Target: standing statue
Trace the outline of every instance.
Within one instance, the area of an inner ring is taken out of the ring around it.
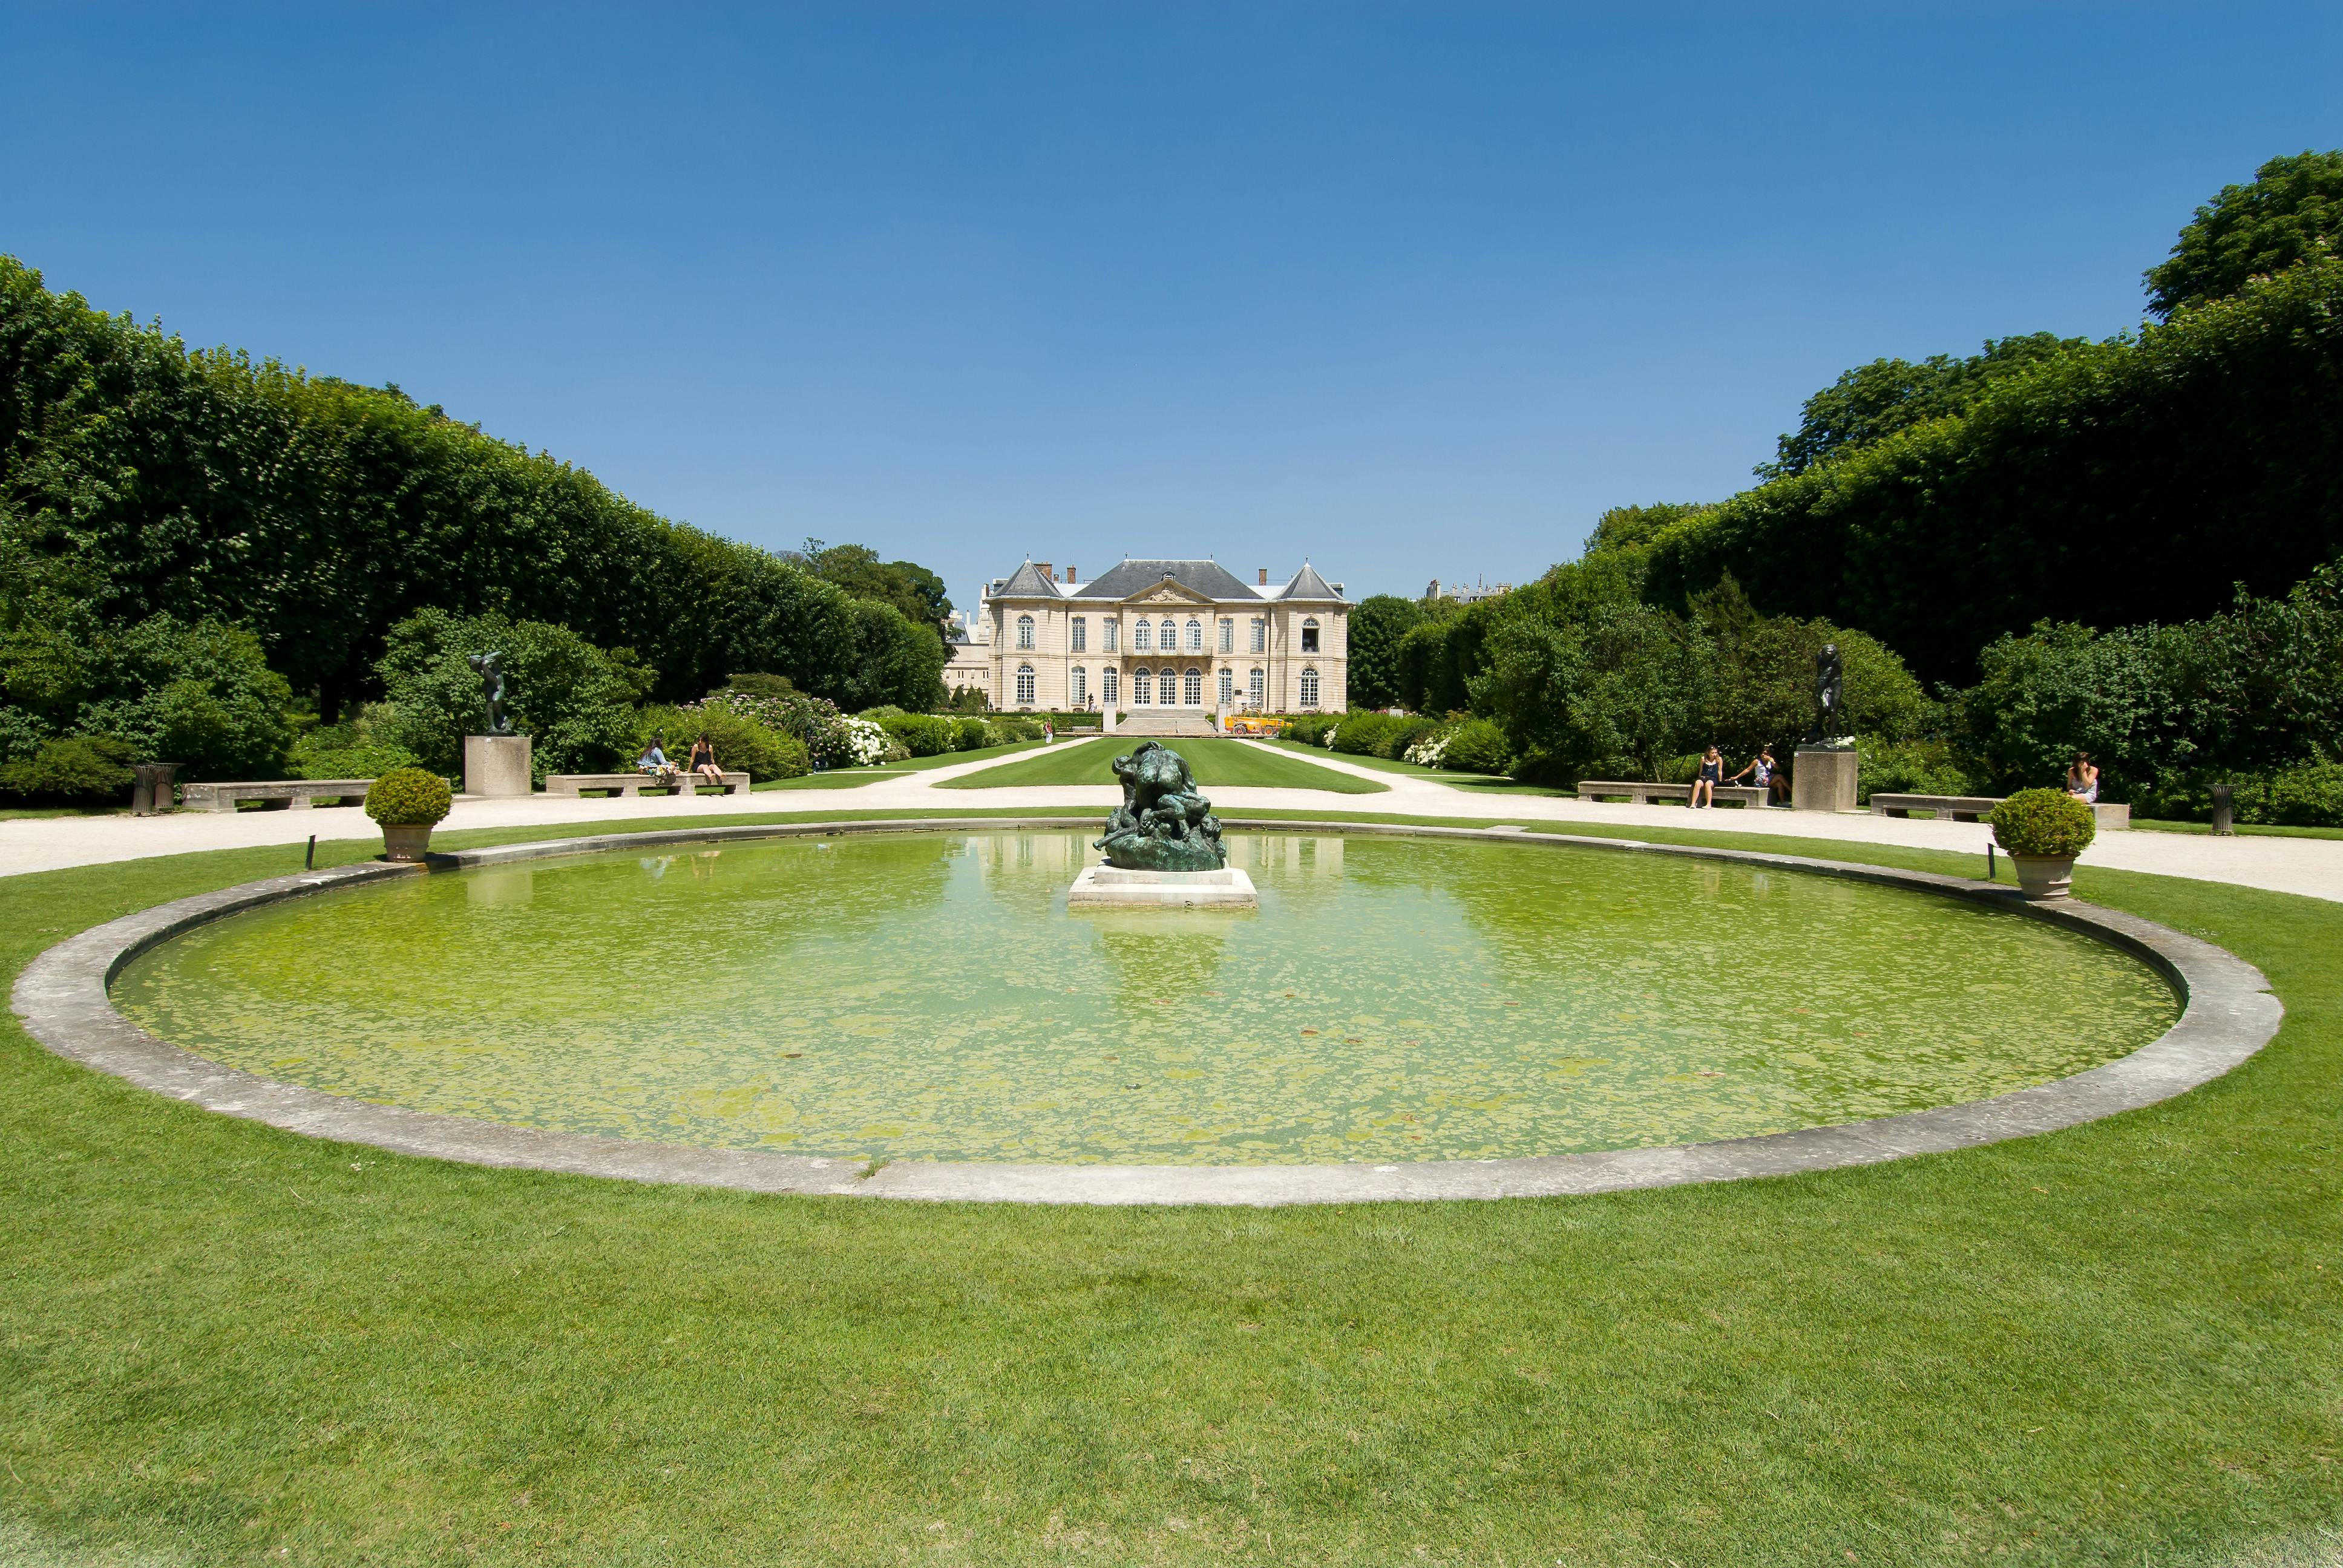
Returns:
[[[511,723],[505,707],[506,688],[501,665],[502,651],[492,651],[483,654],[468,656],[468,662],[479,676],[488,714],[487,734],[504,737],[512,733]]]
[[[1813,740],[1819,744],[1829,744],[1844,733],[1843,712],[1843,667],[1840,654],[1834,643],[1825,645],[1817,655],[1815,691],[1818,712]]]
[[[1183,758],[1151,739],[1111,764],[1125,791],[1123,804],[1110,816],[1105,835],[1092,846],[1104,851],[1107,863],[1121,869],[1168,871],[1213,870],[1224,868],[1227,861],[1220,821],[1211,814],[1210,802],[1197,791],[1191,769]]]

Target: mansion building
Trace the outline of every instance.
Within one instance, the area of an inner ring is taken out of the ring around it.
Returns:
[[[1307,563],[1282,586],[1272,587],[1265,568],[1252,586],[1212,560],[1125,560],[1090,582],[1030,558],[1009,578],[986,584],[971,641],[953,646],[945,684],[981,685],[999,711],[1112,709],[1118,713],[1166,709],[1270,712],[1344,709],[1348,601]]]

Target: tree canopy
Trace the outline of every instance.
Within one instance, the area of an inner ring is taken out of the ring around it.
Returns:
[[[1779,437],[1776,459],[1755,470],[1763,478],[1801,474],[1820,460],[1870,444],[1924,421],[1966,414],[1996,382],[2016,372],[2088,345],[2088,340],[2039,333],[1987,341],[1980,354],[1961,358],[1938,354],[1916,364],[1898,358],[1882,358],[1844,372],[1835,382],[1805,400],[1798,431]]]
[[[2237,294],[2252,278],[2274,275],[2310,257],[2333,256],[2343,225],[2343,151],[2306,152],[2272,159],[2262,166],[2250,184],[2227,186],[2183,228],[2169,257],[2145,274],[2153,312],[2167,320],[2178,311]]]

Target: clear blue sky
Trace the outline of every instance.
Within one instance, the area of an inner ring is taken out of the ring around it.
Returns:
[[[0,246],[100,306],[357,381],[393,381],[498,435],[570,458],[659,512],[764,545],[855,539],[942,570],[959,600],[1029,554],[1095,572],[1122,555],[1205,554],[1286,575],[1306,553],[1353,592],[1420,591],[1430,576],[1521,579],[1574,554],[1602,508],[1630,500],[1713,498],[1742,487],[1808,392],[1871,357],[1973,351],[1983,337],[2040,329],[2104,337],[2140,319],[2139,280],[2198,202],[2274,154],[2343,145],[2343,7],[1944,6],[1114,5],[960,5],[929,7],[32,6],[0,16]]]

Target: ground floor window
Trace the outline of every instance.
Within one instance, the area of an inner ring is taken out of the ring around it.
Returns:
[[[1152,701],[1151,672],[1143,667],[1134,670],[1132,678],[1132,701],[1135,706],[1150,705]]]
[[[1164,706],[1177,705],[1177,671],[1166,667],[1158,673],[1158,704]]]
[[[1266,708],[1264,672],[1256,667],[1250,671],[1248,680],[1249,705],[1258,711]]]
[[[1071,673],[1071,700],[1075,707],[1079,708],[1086,705],[1088,699],[1087,671],[1085,667],[1075,667]]]
[[[1320,699],[1320,685],[1319,675],[1314,668],[1305,668],[1301,676],[1299,694],[1300,705],[1305,709],[1312,709],[1318,706]]]
[[[1202,678],[1200,669],[1191,668],[1185,672],[1183,679],[1183,700],[1186,706],[1200,707],[1202,702]]]
[[[1233,682],[1232,672],[1223,668],[1218,672],[1217,688],[1217,704],[1222,707],[1230,706],[1232,700]]]
[[[1034,668],[1029,664],[1019,666],[1016,677],[1016,701],[1021,705],[1032,705],[1036,700],[1036,679]]]
[[[1111,666],[1101,671],[1101,699],[1104,704],[1111,706],[1119,700],[1119,671]]]

